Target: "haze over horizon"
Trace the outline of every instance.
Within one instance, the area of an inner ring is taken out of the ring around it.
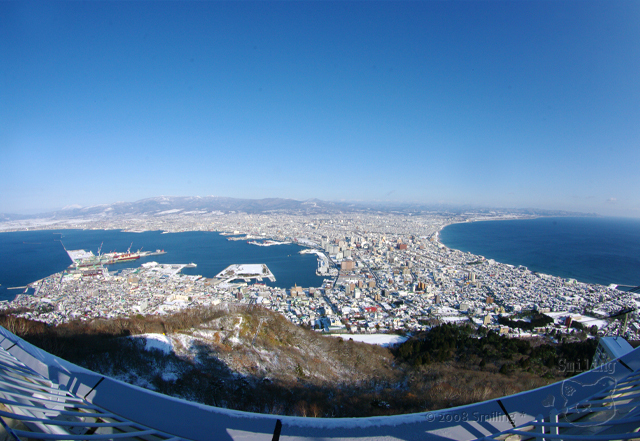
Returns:
[[[383,211],[413,213],[417,210],[436,211],[450,210],[455,211],[484,212],[488,210],[504,210],[516,213],[536,214],[540,216],[566,215],[591,216],[598,213],[577,212],[573,211],[541,209],[537,207],[496,207],[466,204],[426,203],[394,201],[323,200],[316,198],[303,199],[283,198],[233,198],[212,195],[202,196],[171,196],[161,195],[133,201],[116,201],[109,203],[85,205],[76,204],[45,210],[31,210],[20,213],[0,213],[0,215],[13,215],[30,217],[42,215],[46,217],[52,215],[65,217],[65,213],[74,217],[81,217],[107,213],[114,216],[137,213],[152,214],[165,214],[167,210],[177,213],[181,212],[192,213],[195,208],[203,213],[210,211],[257,212],[277,210],[282,211],[299,211],[307,208],[313,212],[325,210],[329,212],[373,209]],[[220,201],[221,206],[217,206],[216,200]]]
[[[640,217],[640,194],[637,179],[640,156],[640,3],[632,1],[530,2],[511,1],[419,2],[0,2],[0,213],[36,213],[74,205],[88,206],[167,195],[183,196],[212,195],[240,198],[276,198],[408,202],[593,212],[604,215]]]

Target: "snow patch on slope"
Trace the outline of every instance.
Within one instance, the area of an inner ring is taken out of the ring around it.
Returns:
[[[388,334],[333,334],[332,337],[340,337],[344,340],[352,339],[354,341],[361,342],[369,344],[374,344],[386,347],[395,345],[400,344],[406,341],[408,337],[400,335]]]
[[[134,336],[131,338],[143,338],[146,340],[145,345],[145,350],[149,351],[154,350],[159,350],[166,354],[170,354],[173,350],[173,344],[170,338],[163,334],[157,334],[154,333],[150,334],[143,334]]]

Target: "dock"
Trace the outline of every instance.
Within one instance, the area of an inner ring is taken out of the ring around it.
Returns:
[[[266,264],[235,264],[229,266],[214,277],[220,279],[221,283],[229,283],[237,279],[241,279],[247,282],[251,279],[256,279],[261,282],[265,277],[273,283],[277,280]]]

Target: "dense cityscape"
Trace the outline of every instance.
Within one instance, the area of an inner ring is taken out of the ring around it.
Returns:
[[[247,278],[205,277],[181,274],[181,270],[188,262],[176,262],[172,265],[147,262],[136,268],[111,272],[108,266],[79,266],[32,283],[35,293],[18,295],[13,302],[2,302],[2,308],[24,308],[23,316],[51,324],[57,324],[77,319],[84,320],[170,313],[187,308],[225,303],[257,304],[280,313],[293,323],[328,333],[356,333],[363,334],[423,330],[440,323],[472,323],[512,337],[545,335],[554,340],[569,340],[581,331],[595,335],[617,335],[620,331],[620,321],[606,319],[622,310],[636,305],[635,295],[609,287],[539,273],[448,248],[439,241],[439,230],[452,223],[486,219],[514,218],[513,214],[496,212],[491,214],[426,214],[421,215],[348,213],[311,215],[175,212],[152,216],[129,216],[106,220],[68,220],[66,228],[119,229],[127,231],[215,231],[235,239],[251,240],[256,244],[294,242],[301,246],[300,252],[317,254],[318,261],[317,275],[325,277],[322,286],[274,288]],[[636,340],[640,334],[640,325],[633,317],[625,331],[629,339]],[[539,324],[533,318],[541,314],[552,319]],[[60,223],[34,226],[39,229],[62,227]]]
[[[0,1],[0,355],[0,439],[302,441],[640,439],[640,194],[637,182],[640,130],[640,2],[632,0],[480,1],[269,1],[53,2]]]

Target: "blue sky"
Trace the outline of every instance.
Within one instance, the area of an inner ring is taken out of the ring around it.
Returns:
[[[296,2],[0,2],[0,212],[16,213],[35,212],[76,204],[91,205],[163,195],[200,196],[317,198],[327,200],[399,201],[561,209],[640,217],[640,1],[580,1]]]

